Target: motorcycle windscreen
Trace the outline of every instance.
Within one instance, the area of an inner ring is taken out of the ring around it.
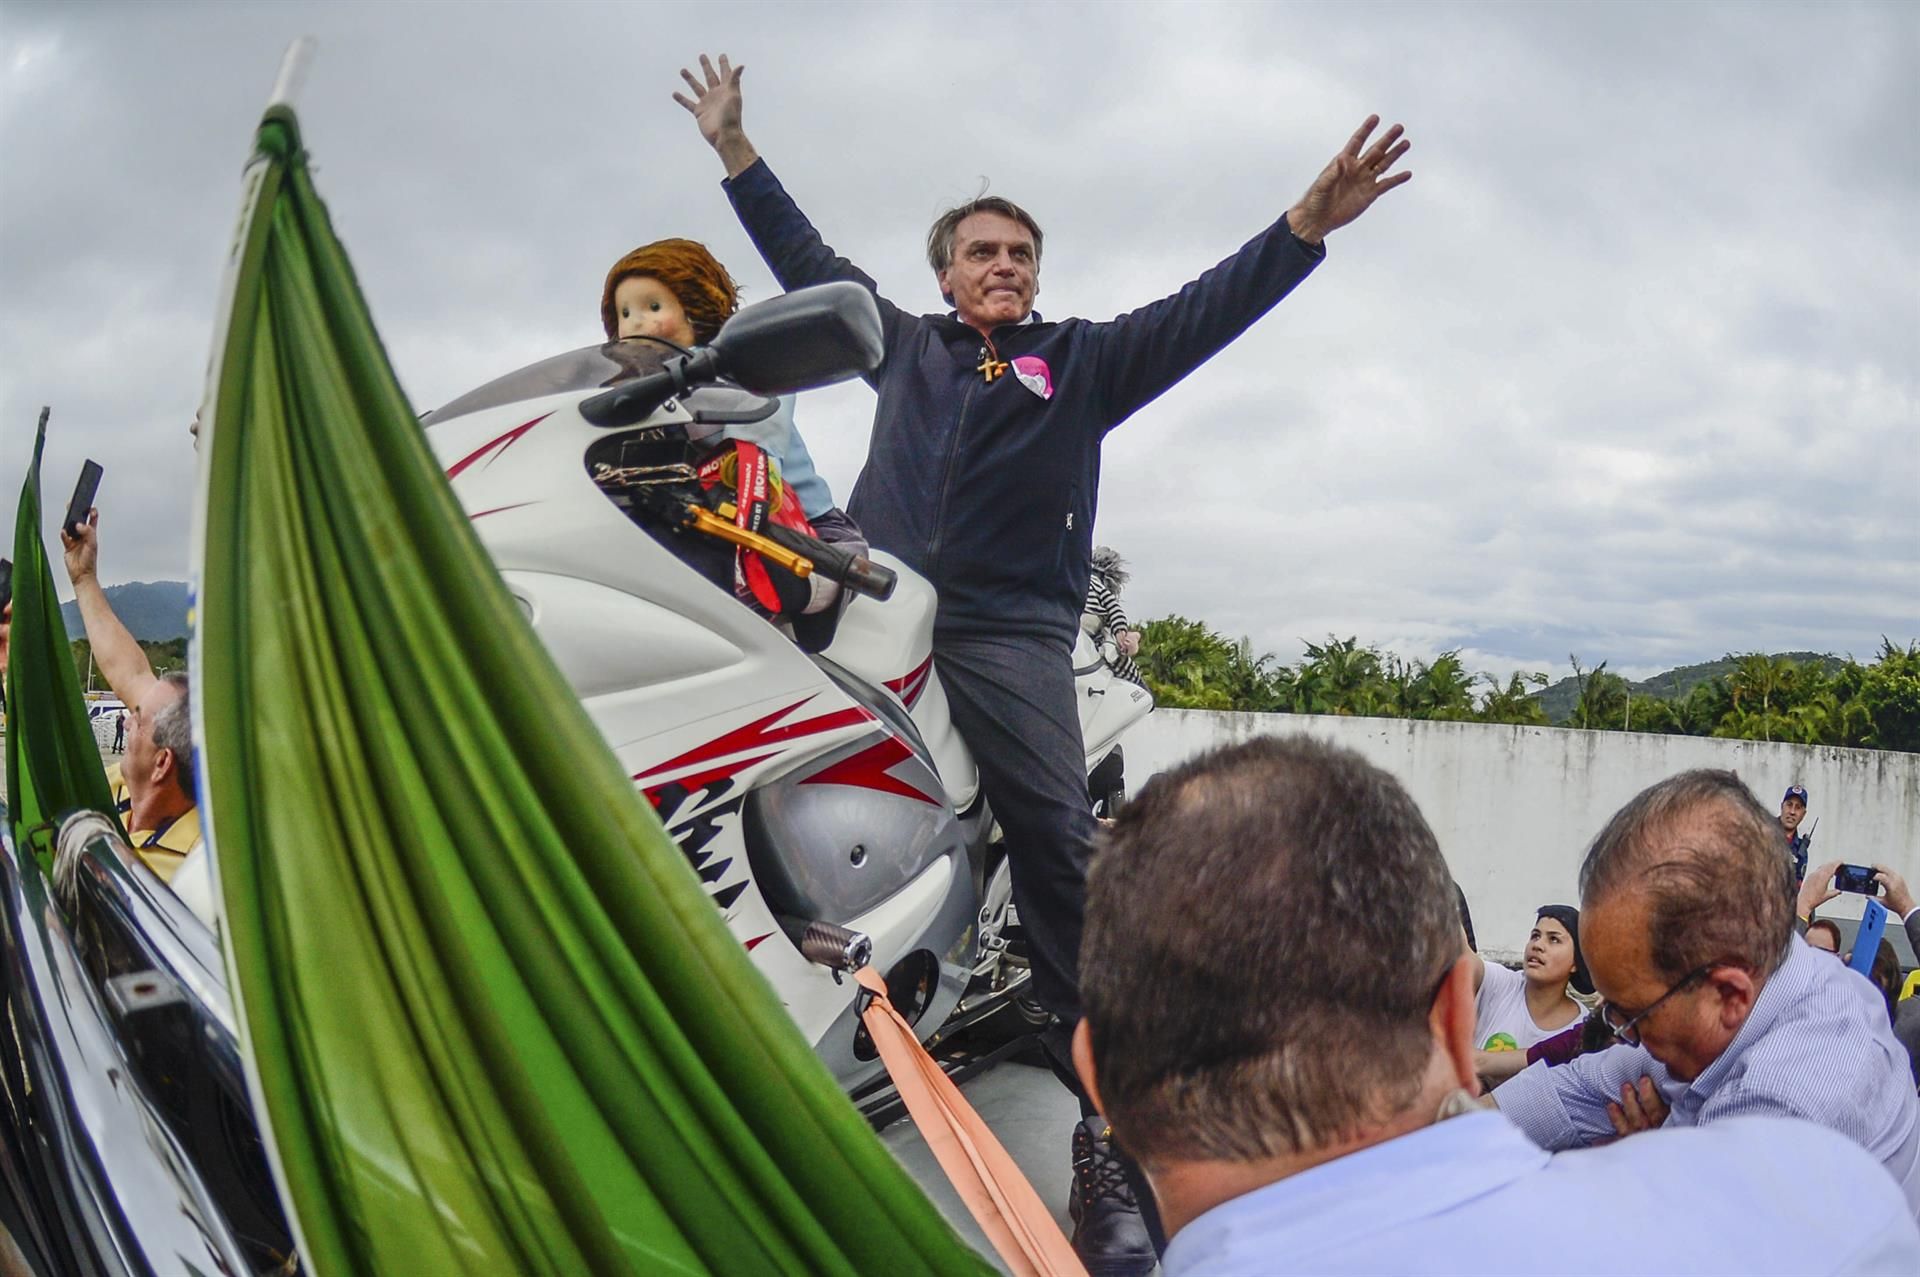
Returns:
[[[7,805],[16,849],[36,856],[43,871],[50,871],[56,823],[75,810],[88,809],[118,820],[87,712],[45,547],[40,508],[40,478],[47,419],[43,412],[17,508],[12,577],[12,613],[5,680]]]
[[[230,975],[263,1128],[310,1269],[319,1273],[988,1272],[878,1142],[811,1053],[569,691],[507,592],[455,499],[391,370],[345,254],[312,185],[294,116],[276,105],[260,125],[216,341],[210,417],[203,423],[194,686],[208,834],[215,854]]]

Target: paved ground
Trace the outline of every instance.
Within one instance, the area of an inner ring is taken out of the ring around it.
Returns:
[[[1070,1231],[1067,1202],[1071,1181],[1069,1137],[1078,1115],[1077,1102],[1048,1069],[1039,1066],[1006,1061],[963,1085],[963,1092],[1051,1208],[1063,1231]],[[989,1259],[998,1258],[952,1188],[911,1121],[903,1119],[882,1132],[882,1139],[965,1239]]]

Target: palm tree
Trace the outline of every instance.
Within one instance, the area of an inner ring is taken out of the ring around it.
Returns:
[[[1569,656],[1578,688],[1578,697],[1569,721],[1570,725],[1586,729],[1599,730],[1624,726],[1629,702],[1629,691],[1625,679],[1606,670],[1607,662],[1602,662],[1591,670],[1583,670],[1577,656]]]
[[[1292,668],[1279,664],[1271,652],[1254,657],[1250,637],[1243,636],[1233,654],[1228,671],[1231,698],[1236,709],[1253,712],[1285,712],[1293,707],[1293,675]]]
[[[1169,708],[1233,709],[1229,685],[1234,648],[1202,622],[1173,616],[1146,623],[1138,664],[1157,702]]]
[[[1729,655],[1737,664],[1728,678],[1733,710],[1744,726],[1763,733],[1757,738],[1772,741],[1777,724],[1784,725],[1784,715],[1775,716],[1775,702],[1790,684],[1794,671],[1794,662],[1760,653],[1751,653],[1737,656]]]
[[[1725,676],[1715,676],[1695,685],[1679,704],[1679,726],[1686,734],[1698,736],[1712,736],[1732,707],[1731,695]]]
[[[1304,712],[1334,714],[1378,713],[1394,700],[1383,675],[1380,653],[1373,647],[1360,648],[1354,636],[1341,641],[1330,636],[1325,645],[1308,644],[1296,681],[1299,706]]]
[[[1465,721],[1474,718],[1473,687],[1474,677],[1467,673],[1456,650],[1443,653],[1431,663],[1415,663],[1401,689],[1403,714],[1411,718],[1444,721]]]
[[[1627,730],[1655,734],[1683,734],[1679,709],[1672,701],[1662,697],[1642,695],[1630,695],[1627,700],[1624,725]]]
[[[1880,658],[1866,673],[1862,680],[1859,698],[1871,721],[1871,727],[1864,743],[1878,749],[1920,752],[1920,641],[1901,649],[1883,636]]]
[[[1203,623],[1175,616],[1147,622],[1137,663],[1157,701],[1166,707],[1265,712],[1283,711],[1293,707],[1293,673],[1269,653],[1254,657],[1250,639],[1231,642]]]
[[[1477,716],[1481,722],[1548,726],[1549,719],[1537,696],[1527,688],[1545,688],[1549,677],[1543,672],[1522,673],[1514,671],[1504,689],[1495,676],[1482,675],[1488,684],[1488,690],[1480,705]]]
[[[1171,616],[1147,623],[1139,666],[1160,703],[1171,708],[1395,716],[1543,725],[1548,719],[1533,689],[1546,686],[1546,674],[1514,672],[1504,686],[1493,676],[1468,676],[1455,650],[1427,662],[1407,662],[1349,637],[1306,646],[1306,657],[1294,668],[1267,654],[1255,655],[1250,639],[1228,640],[1202,622]],[[1877,660],[1865,666],[1851,659],[1830,671],[1830,661],[1800,662],[1758,653],[1728,656],[1732,671],[1697,684],[1679,701],[1637,694],[1603,662],[1590,670],[1570,655],[1578,692],[1568,725],[1597,730],[1632,730],[1920,751],[1920,641],[1901,648],[1885,637]],[[75,662],[85,660],[84,643],[75,643]],[[1482,679],[1488,686],[1475,705],[1475,686]]]

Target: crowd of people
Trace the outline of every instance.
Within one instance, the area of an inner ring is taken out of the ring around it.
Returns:
[[[1517,973],[1474,953],[1470,914],[1421,812],[1397,781],[1355,754],[1303,737],[1265,738],[1212,752],[1148,783],[1105,835],[1092,863],[1082,976],[1086,1014],[1073,1043],[1084,1082],[1152,1184],[1167,1234],[1166,1274],[1456,1272],[1543,1265],[1560,1272],[1920,1272],[1920,1104],[1911,1057],[1896,1038],[1884,990],[1801,938],[1792,859],[1774,819],[1733,772],[1693,770],[1654,784],[1626,804],[1593,839],[1578,877],[1580,905],[1541,908]],[[1889,906],[1917,931],[1920,915],[1898,873],[1877,872]],[[1829,898],[1834,864],[1809,871],[1798,902]],[[1571,1034],[1582,1048],[1519,1065],[1524,1053]],[[1588,1223],[1608,1246],[1567,1246]]]
[[[1073,1137],[1075,1250],[1097,1275],[1272,1271],[1377,1271],[1482,1269],[1489,1243],[1578,1272],[1617,1269],[1613,1250],[1566,1247],[1568,1222],[1604,1210],[1610,1237],[1645,1251],[1649,1266],[1682,1271],[1913,1271],[1920,1262],[1920,1097],[1885,1003],[1866,981],[1795,934],[1795,884],[1831,881],[1831,865],[1807,874],[1803,789],[1773,818],[1730,773],[1687,772],[1632,800],[1593,843],[1572,903],[1539,909],[1518,972],[1475,953],[1468,910],[1420,813],[1397,783],[1355,756],[1302,740],[1264,740],[1207,756],[1152,782],[1092,844],[1068,659],[1074,614],[1126,677],[1139,640],[1118,604],[1126,564],[1090,539],[1100,439],[1282,299],[1324,257],[1324,236],[1406,178],[1387,173],[1407,149],[1397,127],[1370,145],[1371,119],[1289,214],[1182,293],[1105,324],[1043,322],[1033,308],[1043,239],[1031,215],[996,196],[951,209],[928,233],[928,260],[951,313],[916,317],[879,297],[886,347],[869,456],[848,508],[870,538],[927,575],[941,592],[935,662],[1006,835],[1040,998],[1058,1025],[1049,1053],[1083,1106]],[[680,99],[722,161],[732,208],[783,287],[872,279],[830,250],[741,129],[740,69],[704,59]],[[1730,1237],[1721,1211],[1689,1204],[1706,1184],[1710,1206],[1771,1205],[1781,1185],[1820,1180],[1792,1214]],[[1031,498],[1043,481],[1063,496],[1058,509]],[[1848,1062],[1821,1063],[1838,1042]]]
[[[1468,905],[1418,807],[1397,781],[1354,754],[1303,738],[1265,738],[1205,755],[1155,779],[1096,838],[1074,697],[1071,646],[1083,628],[1122,677],[1138,680],[1139,635],[1120,606],[1126,563],[1091,540],[1103,436],[1250,327],[1322,262],[1325,239],[1406,179],[1402,131],[1369,118],[1287,213],[1181,292],[1106,323],[1043,321],[1034,309],[1043,240],[1037,221],[1010,200],[986,195],[948,211],[929,230],[926,255],[949,314],[914,315],[880,298],[874,281],[829,248],[743,132],[740,68],[703,59],[678,98],[722,161],[733,211],[784,288],[852,279],[878,297],[885,343],[869,457],[844,511],[812,464],[788,399],[768,422],[730,429],[736,492],[764,472],[768,508],[735,502],[741,521],[770,519],[894,552],[939,590],[934,664],[1005,835],[1035,993],[1053,1017],[1046,1056],[1081,1108],[1072,1139],[1074,1247],[1096,1277],[1143,1273],[1459,1271],[1539,1266],[1565,1271],[1920,1272],[1920,999],[1898,1000],[1898,961],[1866,978],[1842,962],[1843,931],[1815,911],[1832,898],[1836,863],[1807,869],[1806,790],[1791,788],[1776,819],[1731,772],[1695,771],[1661,781],[1629,801],[1593,839],[1572,902],[1538,908],[1517,971],[1478,953]],[[157,676],[97,586],[98,516],[62,542],[95,658],[131,718],[115,792],[139,857],[209,921],[214,907],[197,822],[186,676]],[[739,302],[732,275],[698,242],[662,238],[621,257],[604,280],[600,317],[608,341],[708,342]],[[804,618],[835,605],[824,581],[795,590],[743,554],[727,572],[741,600],[770,614]],[[1902,876],[1882,864],[1874,881],[1917,942],[1920,913]]]
[[[1379,118],[1370,116],[1294,202],[1236,251],[1179,292],[1106,322],[1046,321],[1034,310],[1044,237],[1035,218],[1011,200],[986,194],[944,212],[927,232],[927,260],[948,313],[915,315],[885,300],[872,279],[830,249],[743,132],[739,68],[702,57],[679,99],[723,163],[732,209],[784,289],[850,280],[874,292],[883,324],[884,358],[868,378],[878,400],[866,463],[843,512],[810,464],[788,400],[760,431],[734,430],[731,453],[735,518],[752,529],[785,519],[830,541],[837,533],[888,550],[931,581],[938,594],[933,657],[954,724],[980,767],[980,782],[1008,846],[1013,895],[1035,995],[1055,1021],[1042,1037],[1055,1072],[1077,1098],[1083,1120],[1073,1133],[1075,1248],[1102,1275],[1147,1271],[1162,1242],[1139,1170],[1116,1144],[1072,1066],[1070,1036],[1081,1019],[1078,967],[1089,849],[1095,828],[1074,691],[1072,649],[1093,591],[1095,635],[1125,678],[1140,638],[1117,607],[1125,567],[1112,555],[1095,576],[1092,539],[1103,438],[1230,343],[1301,284],[1326,257],[1325,240],[1410,176],[1393,170],[1410,145],[1397,124],[1376,137]],[[140,858],[211,919],[195,811],[185,676],[157,676],[92,584],[97,515],[65,547],[98,661],[132,717],[117,795]],[[601,288],[599,320],[608,342],[708,342],[739,302],[733,278],[701,244],[676,238],[656,240],[618,259]],[[720,572],[743,602],[795,627],[834,607],[828,583],[786,580],[755,556],[741,555]]]

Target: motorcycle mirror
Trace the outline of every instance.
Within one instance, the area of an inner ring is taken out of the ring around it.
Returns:
[[[795,291],[746,307],[727,321],[710,344],[724,375],[747,390],[764,395],[778,395],[831,384],[874,371],[885,353],[880,317],[872,292],[852,282],[841,281]]]
[[[836,383],[876,369],[885,351],[878,307],[871,292],[853,282],[841,281],[795,291],[746,307],[728,320],[710,344],[671,361],[659,371],[630,381],[580,403],[583,418],[602,428],[625,426],[644,419],[672,397],[723,376],[751,393],[773,396]]]

